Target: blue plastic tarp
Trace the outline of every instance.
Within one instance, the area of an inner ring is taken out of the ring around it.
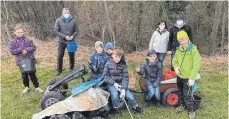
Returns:
[[[101,83],[102,81],[103,83],[103,77],[98,77],[100,78],[87,82],[83,83],[72,88],[72,90],[71,94],[73,97],[81,93],[94,86]]]

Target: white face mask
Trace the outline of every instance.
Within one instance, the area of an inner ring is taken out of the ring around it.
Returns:
[[[71,15],[69,14],[63,14],[64,17],[67,18]]]
[[[159,25],[159,29],[162,30],[166,29],[165,28],[165,25]]]
[[[176,21],[177,25],[183,25],[183,20],[178,20]]]

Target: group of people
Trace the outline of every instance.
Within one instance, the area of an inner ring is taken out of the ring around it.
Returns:
[[[139,75],[144,76],[144,81],[147,88],[147,94],[145,97],[145,101],[151,101],[154,96],[159,103],[161,99],[160,90],[160,84],[163,74],[163,62],[166,54],[171,54],[171,63],[172,65],[171,70],[175,71],[177,75],[177,83],[179,98],[181,105],[175,110],[182,111],[186,106],[190,118],[194,118],[196,117],[193,100],[188,90],[196,83],[196,76],[200,67],[200,60],[201,58],[196,46],[192,42],[192,34],[191,29],[184,21],[183,17],[180,14],[177,18],[176,22],[168,31],[166,22],[162,21],[158,23],[158,28],[154,31],[149,44],[149,49],[146,55],[146,61],[141,67],[137,67],[136,70]],[[143,109],[139,107],[134,96],[128,88],[129,81],[128,72],[123,49],[120,47],[114,46],[110,41],[105,45],[100,41],[95,41],[95,52],[91,56],[89,66],[92,72],[92,78],[95,79],[102,76],[104,79],[105,84],[107,84],[107,88],[111,95],[112,105],[111,113],[115,113],[121,105],[119,99],[127,99],[135,111],[142,114],[144,113]],[[59,38],[57,65],[57,71],[56,75],[58,75],[62,72],[63,58],[66,47],[66,42],[74,40],[78,33],[78,28],[73,16],[71,16],[68,8],[64,8],[61,17],[56,20],[55,27],[55,32]],[[15,28],[15,32],[16,38],[11,41],[9,48],[10,52],[15,56],[17,66],[20,59],[30,58],[35,60],[34,53],[36,48],[32,41],[27,39],[24,34],[24,27],[18,24]],[[29,84],[29,77],[32,81],[37,92],[44,92],[39,86],[39,84],[34,71],[29,73],[22,73],[23,83],[25,87],[22,93],[26,93],[30,91]],[[69,52],[69,62],[70,66],[69,71],[71,72],[74,67],[74,53]]]

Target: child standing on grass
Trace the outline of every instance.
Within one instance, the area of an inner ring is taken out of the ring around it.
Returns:
[[[18,24],[14,29],[16,37],[16,38],[11,41],[9,47],[9,49],[12,55],[14,55],[16,60],[16,65],[19,66],[19,62],[24,59],[32,59],[36,60],[34,56],[34,53],[36,49],[35,45],[33,44],[32,40],[28,40],[25,36],[25,31],[24,27],[20,24]],[[25,89],[24,88],[23,93],[28,93],[30,91],[29,84],[29,76],[35,88],[35,91],[39,92],[43,92],[43,91],[39,86],[38,80],[35,73],[37,72],[35,70],[34,72],[26,73],[22,73],[23,85],[24,83]]]
[[[196,46],[192,44],[192,43],[189,39],[188,34],[184,31],[179,31],[177,34],[177,40],[179,41],[180,45],[177,49],[174,57],[172,61],[173,66],[177,75],[177,81],[178,93],[180,98],[178,99],[181,101],[181,105],[177,108],[176,109],[177,112],[179,112],[183,110],[186,107],[188,111],[188,114],[190,119],[194,119],[196,116],[193,99],[192,94],[192,87],[194,86],[197,74],[200,67],[201,58]]]
[[[119,98],[122,99],[126,98],[131,105],[133,110],[134,110],[139,113],[142,114],[144,113],[143,109],[140,108],[137,103],[136,100],[133,95],[128,88],[129,80],[127,68],[124,56],[124,53],[121,47],[115,47],[113,50],[112,57],[105,65],[103,73],[105,83],[108,84],[108,91],[109,91],[111,95],[112,105],[111,114],[115,114],[120,105],[119,101]],[[118,98],[118,91],[120,91],[120,95]]]
[[[157,105],[160,105],[160,103],[159,103],[161,99],[160,90],[160,83],[162,76],[162,64],[157,57],[157,52],[154,50],[149,50],[147,54],[147,58],[145,63],[140,67],[142,68],[137,68],[136,70],[139,75],[145,75],[144,81],[146,85],[148,93],[145,98],[145,99],[148,103],[152,98],[155,95],[157,102],[158,100]]]

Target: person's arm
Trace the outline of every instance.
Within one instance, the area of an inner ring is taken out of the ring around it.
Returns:
[[[90,58],[90,65],[94,73],[97,72],[97,68],[96,64],[97,62],[95,60],[95,54],[92,54]]]
[[[159,62],[158,67],[157,76],[155,81],[153,85],[155,87],[159,86],[160,84],[160,82],[162,78],[163,74],[162,69],[163,71],[162,66],[161,62],[160,64]]]
[[[172,64],[174,68],[175,69],[179,69],[180,68],[179,64],[180,66],[178,59],[178,51],[179,53],[178,49],[175,53],[175,54],[172,60]]]
[[[17,48],[16,49],[16,45],[14,41],[11,41],[9,47],[9,51],[10,51],[12,55],[18,55],[22,53],[23,49],[21,47]]]
[[[60,31],[60,26],[59,19],[57,19],[55,23],[54,31],[57,36],[64,39],[66,38],[66,35],[62,34]]]
[[[144,82],[146,86],[151,85],[151,83],[149,79],[145,78],[144,77]]]
[[[121,84],[122,87],[121,88],[126,90],[127,88],[128,90],[129,78],[127,68],[125,65],[123,70],[122,74],[123,72],[122,81],[122,86]]]
[[[193,65],[192,63],[193,67],[190,74],[189,79],[195,80],[197,74],[199,69],[200,69],[201,59],[199,52],[197,49],[192,49],[194,50],[190,52],[192,52],[193,61]]]
[[[169,31],[170,34],[169,35],[168,50],[169,51],[173,50],[172,49],[172,45],[173,39],[174,36],[173,35],[173,27],[171,27]]]
[[[145,65],[144,63],[141,67],[139,72],[137,72],[138,74],[142,76],[143,75],[145,74]]]
[[[36,47],[33,42],[34,41],[29,41],[29,48],[28,46],[25,50],[27,51],[25,52],[31,52],[32,53],[36,51]]]
[[[74,39],[78,34],[78,26],[76,20],[74,22],[74,31],[72,35]]]
[[[155,36],[155,32],[154,32],[151,38],[149,46],[149,50],[154,49],[154,42]]]
[[[114,85],[114,83],[116,83],[109,75],[109,70],[108,65],[109,67],[109,63],[108,61],[105,65],[103,72],[103,74],[102,74],[104,78],[104,82],[110,85]]]

